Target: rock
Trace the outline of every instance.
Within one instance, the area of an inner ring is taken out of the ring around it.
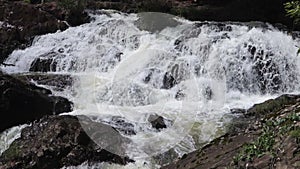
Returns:
[[[61,57],[64,57],[65,55],[54,52],[50,52],[45,54],[44,54],[36,58],[32,63],[30,67],[29,71],[34,72],[47,72],[51,71],[55,72],[56,70],[57,61],[55,60]]]
[[[72,26],[76,26],[88,22],[89,20],[87,13],[82,10],[79,10],[75,12],[70,11],[60,6],[55,2],[48,2],[41,4],[33,4],[27,3],[23,1],[14,1],[0,0],[0,21],[5,23],[0,25],[0,63],[2,63],[13,50],[17,48],[24,48],[30,44],[34,36],[49,33],[53,33],[59,30],[64,30],[68,28],[68,24]],[[67,25],[64,21],[68,21]]]
[[[150,1],[146,0],[134,1],[134,2],[126,0],[121,1],[109,0],[105,0],[101,1],[88,1],[87,6],[90,9],[113,9],[118,10],[124,12],[157,12],[168,13],[181,16],[186,18],[190,20],[205,21],[237,21],[244,22],[257,21],[268,22],[274,24],[280,23],[286,25],[292,30],[294,25],[292,19],[287,16],[283,6],[284,1],[280,0],[242,0],[244,1],[236,0],[196,0],[198,1],[186,0],[177,1],[173,0],[154,0]],[[299,30],[299,26],[294,28]]]
[[[31,42],[33,36],[37,35],[41,35],[46,33],[50,33],[54,32],[58,30],[63,30],[67,28],[67,25],[59,19],[47,12],[40,9],[39,6],[23,2],[24,1],[0,1],[0,20],[6,22],[6,26],[1,26],[0,31],[0,62],[2,62],[15,48],[24,47]]]
[[[135,129],[135,125],[129,122],[128,122],[123,118],[119,116],[114,116],[112,117],[107,120],[102,120],[102,122],[111,126],[118,130],[120,132],[126,135],[135,135],[136,133]]]
[[[139,29],[153,33],[159,32],[166,28],[167,27],[175,27],[179,25],[180,23],[174,19],[174,16],[169,14],[163,13],[152,12],[148,13],[146,12],[144,13],[140,13],[138,14],[139,18],[135,23]]]
[[[285,94],[275,99],[271,99],[259,104],[255,104],[254,106],[247,110],[245,114],[247,118],[248,117],[255,116],[259,117],[267,115],[272,112],[276,111],[282,108],[283,106],[288,105],[292,105],[300,101],[300,96],[298,95],[293,95]]]
[[[151,123],[152,127],[158,130],[160,130],[164,128],[167,128],[165,121],[163,117],[158,115],[150,115],[148,119],[148,123],[149,122]]]
[[[1,114],[6,118],[1,118],[0,127],[0,132],[11,127],[33,121],[42,117],[45,115],[59,114],[64,112],[68,112],[72,110],[72,103],[66,99],[62,97],[55,96],[51,96],[51,91],[20,80],[9,75],[4,74],[0,72],[0,108]]]
[[[27,127],[22,130],[21,137],[13,142],[9,148],[0,156],[0,168],[12,169],[13,168],[33,168],[56,169],[66,166],[72,166],[79,165],[84,162],[88,162],[90,164],[103,162],[116,163],[122,165],[132,162],[128,157],[119,155],[106,150],[107,146],[113,146],[123,150],[127,140],[117,133],[112,139],[105,135],[110,130],[116,130],[109,126],[101,123],[92,122],[91,120],[86,117],[79,117],[69,116],[65,116],[51,116],[42,118],[41,120],[32,124],[32,126]],[[105,142],[106,148],[94,142],[95,140],[90,138],[87,132],[96,132],[95,135],[102,139],[103,146]],[[83,128],[84,123],[88,125],[88,128]],[[115,145],[117,139],[119,143]]]
[[[55,71],[56,69],[56,64],[57,64],[54,60],[53,58],[47,59],[49,58],[38,58],[36,59],[32,62],[30,69],[29,70],[29,71],[38,72],[44,72]]]
[[[260,104],[255,105],[246,111],[239,109],[231,110],[233,111],[247,116],[235,117],[229,131],[224,135],[215,139],[202,148],[186,155],[172,163],[162,167],[162,169],[174,169],[197,168],[280,168],[294,168],[298,163],[300,157],[299,150],[299,142],[296,141],[299,137],[300,129],[300,115],[295,113],[299,111],[300,103],[300,95],[284,95],[274,99],[272,99]]]
[[[183,100],[185,96],[184,91],[182,90],[178,90],[175,96],[175,99],[178,100]]]
[[[236,114],[240,115],[245,114],[246,110],[244,109],[236,108],[232,108],[234,109],[230,109],[231,114]]]
[[[13,76],[15,76],[19,79],[29,82],[33,81],[40,85],[46,85],[52,87],[50,88],[56,91],[62,91],[67,88],[70,88],[76,78],[70,75],[64,74],[58,74],[40,73],[30,73],[28,74],[17,74]]]
[[[168,72],[166,72],[163,79],[163,86],[160,88],[165,89],[169,89],[175,86],[177,83],[174,77]]]
[[[268,168],[271,161],[273,157],[270,155],[265,155],[261,157],[254,160],[252,164],[248,166],[251,168],[251,167],[259,169],[262,168]]]
[[[202,92],[203,95],[206,100],[212,100],[212,99],[214,95],[213,91],[211,87],[208,86],[206,87],[205,88]]]

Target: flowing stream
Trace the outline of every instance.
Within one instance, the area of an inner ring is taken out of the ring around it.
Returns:
[[[165,164],[184,154],[199,148],[209,141],[223,134],[234,115],[230,110],[237,108],[248,108],[254,104],[259,103],[284,93],[298,93],[300,88],[299,78],[300,60],[297,54],[299,43],[298,39],[267,24],[259,23],[235,23],[193,22],[166,14],[156,13],[126,14],[108,10],[91,12],[93,20],[89,23],[59,32],[36,37],[31,46],[23,50],[15,50],[5,62],[16,66],[6,67],[1,68],[8,73],[28,73],[34,69],[32,65],[42,63],[49,68],[48,74],[66,74],[76,77],[72,88],[64,91],[54,91],[55,94],[64,96],[74,102],[74,111],[67,114],[78,115],[87,115],[95,120],[118,126],[117,121],[121,121],[125,124],[118,127],[122,130],[133,130],[136,134],[131,135],[121,131],[123,135],[132,141],[126,150],[126,154],[137,162],[123,167],[104,163],[95,165],[94,168],[100,167],[107,168],[158,168],[160,164]],[[159,131],[153,128],[148,121],[149,116],[154,114],[164,117],[167,127]],[[88,168],[86,164],[73,168]]]

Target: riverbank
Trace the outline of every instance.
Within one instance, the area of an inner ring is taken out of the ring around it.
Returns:
[[[273,168],[281,169],[285,168],[292,169],[296,169],[300,167],[300,144],[299,140],[300,136],[300,95],[284,95],[275,99],[269,100],[263,103],[255,105],[246,111],[239,111],[243,112],[238,119],[234,120],[230,131],[223,136],[214,140],[201,149],[186,155],[172,164],[161,168],[163,169],[183,169],[187,168],[191,169],[214,168],[252,168],[256,169]]]

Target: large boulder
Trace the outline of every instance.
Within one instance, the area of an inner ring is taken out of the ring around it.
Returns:
[[[67,116],[51,116],[42,118],[39,122],[35,122],[32,126],[24,128],[21,133],[21,137],[13,142],[8,149],[4,152],[0,158],[0,168],[12,169],[13,168],[24,168],[31,169],[35,168],[52,169],[57,169],[66,166],[74,166],[79,165],[84,162],[88,162],[90,164],[104,162],[116,163],[123,165],[133,161],[128,158],[128,157],[108,151],[104,145],[113,146],[119,149],[123,149],[127,142],[127,140],[119,134],[116,130],[105,124],[94,122],[84,116],[78,117],[65,115]],[[86,132],[92,135],[96,135],[97,137],[102,138],[102,142],[100,145],[95,143],[93,139],[90,138]],[[115,130],[115,134],[107,132],[112,130]],[[82,127],[85,123],[89,127]],[[111,134],[111,137],[108,137],[107,134]]]
[[[65,98],[51,95],[51,91],[34,85],[31,83],[25,82],[4,73],[0,72],[0,111],[3,116],[0,121],[0,133],[6,129],[17,125],[22,124],[33,121],[42,117],[45,115],[59,114],[64,112],[68,112],[72,110],[72,103]]]

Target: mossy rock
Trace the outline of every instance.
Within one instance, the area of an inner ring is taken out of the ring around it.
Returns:
[[[258,117],[266,115],[270,116],[275,115],[277,111],[289,105],[294,104],[298,101],[299,101],[300,96],[296,95],[283,95],[279,97],[278,98],[269,100],[264,102],[260,104],[257,104],[255,105],[246,112],[246,115],[247,117],[252,116]],[[272,111],[272,114],[268,114],[271,113]]]

